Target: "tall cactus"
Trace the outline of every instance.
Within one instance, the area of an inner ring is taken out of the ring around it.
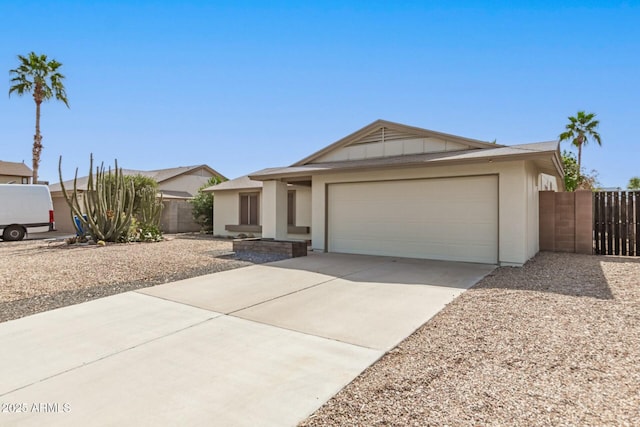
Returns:
[[[77,168],[75,173],[73,193],[69,197],[63,182],[61,168],[62,156],[59,161],[59,173],[63,196],[70,207],[71,213],[79,218],[84,232],[88,231],[95,240],[101,240],[115,242],[126,236],[132,219],[134,192],[133,182],[125,180],[121,169],[118,169],[117,160],[115,162],[115,169],[113,174],[110,167],[106,173],[103,164],[96,168],[94,178],[93,167],[93,158],[91,154],[87,188],[82,200],[84,209],[81,208],[77,186]],[[83,216],[82,211],[86,212],[86,220]]]
[[[146,187],[137,191],[136,196],[139,201],[139,211],[137,215],[137,219],[141,224],[154,226],[154,227],[160,228],[161,215],[163,207],[163,198],[161,193],[159,200],[156,196],[156,188]]]

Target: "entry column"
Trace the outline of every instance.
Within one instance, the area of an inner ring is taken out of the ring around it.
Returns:
[[[263,182],[262,200],[263,210],[262,221],[263,219],[262,230],[262,234],[263,238],[271,238],[279,240],[283,240],[287,238],[287,184],[279,181],[270,180]]]

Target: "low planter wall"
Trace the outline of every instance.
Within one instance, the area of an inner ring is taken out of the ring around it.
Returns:
[[[255,238],[251,238],[249,239],[237,239],[233,241],[233,252],[249,252],[284,255],[291,257],[299,257],[307,255],[307,241],[290,241],[274,240]]]

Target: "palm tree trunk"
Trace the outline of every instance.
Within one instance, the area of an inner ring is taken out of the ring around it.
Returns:
[[[582,144],[579,144],[578,147],[578,178],[582,177],[581,176],[581,160]]]
[[[42,147],[41,140],[42,142],[42,137],[40,133],[40,111],[41,101],[36,99],[36,119],[34,141],[32,153],[32,161],[33,171],[32,184],[36,184],[38,180],[38,172]]]

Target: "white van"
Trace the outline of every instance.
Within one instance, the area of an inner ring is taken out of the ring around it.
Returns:
[[[51,231],[55,229],[53,206],[49,188],[45,185],[15,184],[0,184],[0,235],[4,241],[15,241],[22,240],[28,232],[33,233]]]

